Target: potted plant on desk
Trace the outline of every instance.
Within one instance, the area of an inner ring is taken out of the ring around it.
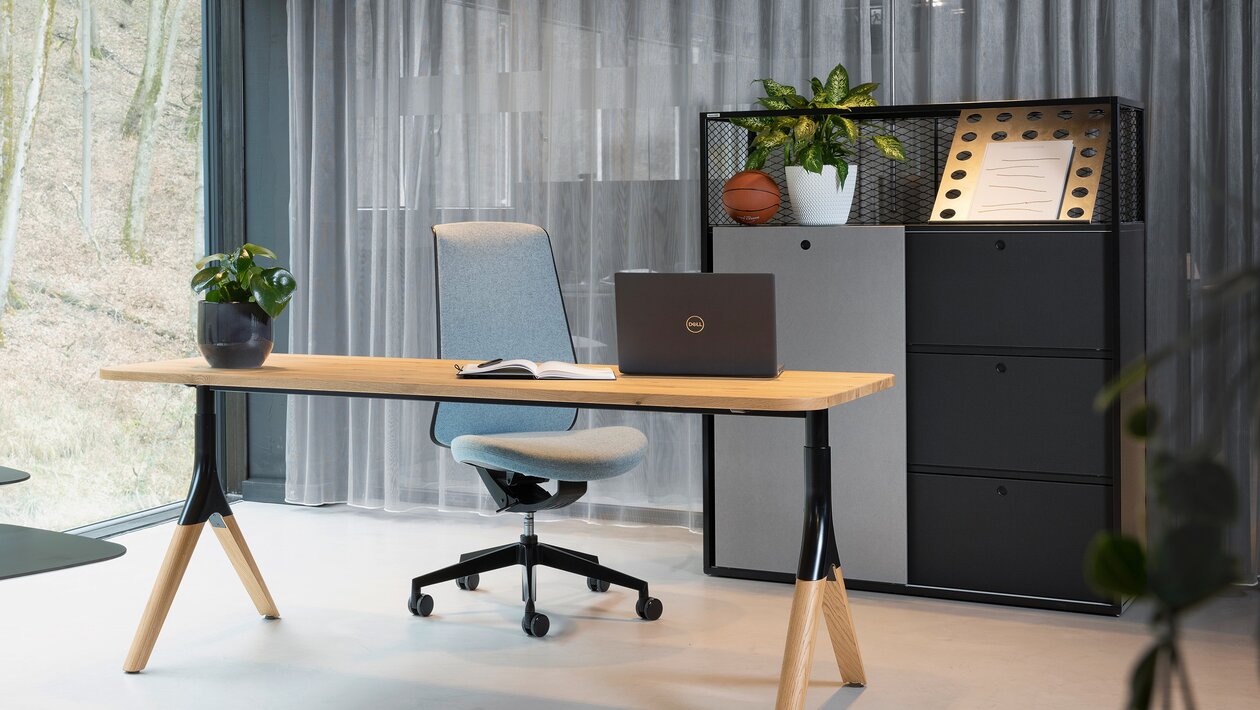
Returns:
[[[258,258],[276,259],[276,255],[268,249],[248,243],[227,254],[219,253],[208,255],[196,263],[197,272],[190,281],[193,292],[206,294],[199,304],[198,319],[198,346],[211,367],[237,369],[261,367],[273,348],[273,322],[286,308],[296,288],[296,280],[288,270],[275,266],[263,268],[254,261]]]
[[[883,156],[898,161],[905,160],[904,147],[893,135],[863,132],[867,125],[838,113],[825,114],[731,118],[732,123],[755,134],[744,170],[760,170],[772,150],[783,149],[788,192],[798,223],[805,225],[846,224],[850,213],[857,177],[856,158],[860,139],[869,139]],[[812,100],[799,95],[795,88],[769,79],[759,80],[768,95],[756,102],[772,111],[827,109],[847,110],[878,105],[872,96],[879,83],[866,83],[850,88],[848,71],[839,63],[829,74],[825,83],[817,78],[811,79]]]

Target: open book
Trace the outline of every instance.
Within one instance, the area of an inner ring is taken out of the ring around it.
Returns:
[[[459,368],[459,377],[487,377],[586,380],[614,380],[615,376],[611,368],[597,367],[589,367],[557,361],[537,363],[524,359],[496,359],[485,363],[465,365]]]

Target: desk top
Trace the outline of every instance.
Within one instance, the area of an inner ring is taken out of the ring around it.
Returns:
[[[211,369],[201,357],[105,367],[99,373],[106,380],[197,385],[244,390],[337,395],[412,397],[419,399],[441,399],[511,401],[631,408],[635,407],[783,412],[797,412],[825,409],[893,387],[893,374],[787,371],[773,379],[705,377],[621,376],[614,381],[499,379],[458,379],[453,365],[470,361],[341,356],[272,354],[262,368],[245,370]]]

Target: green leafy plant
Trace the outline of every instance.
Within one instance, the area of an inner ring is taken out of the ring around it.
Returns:
[[[745,164],[745,170],[757,170],[762,168],[771,151],[777,149],[783,149],[785,165],[802,167],[809,172],[820,174],[825,165],[835,166],[838,188],[846,180],[850,160],[857,155],[859,141],[869,139],[881,154],[892,160],[905,161],[904,148],[898,139],[891,135],[872,132],[867,122],[857,121],[840,113],[815,113],[811,115],[785,116],[763,116],[732,118],[731,122],[756,134]],[[837,64],[830,72],[825,82],[815,77],[811,79],[812,99],[807,99],[798,93],[796,88],[767,78],[759,80],[767,95],[756,102],[768,110],[799,110],[836,109],[842,111],[878,105],[872,95],[879,83],[864,83],[850,88],[848,72],[842,64]]]
[[[1183,707],[1191,710],[1196,706],[1182,652],[1180,630],[1185,613],[1216,596],[1239,580],[1238,559],[1227,547],[1228,528],[1236,516],[1238,495],[1233,477],[1220,458],[1222,422],[1204,427],[1207,434],[1191,446],[1179,448],[1162,438],[1161,412],[1154,404],[1137,408],[1123,425],[1128,435],[1148,444],[1147,482],[1156,514],[1148,543],[1123,534],[1100,533],[1091,543],[1086,556],[1086,578],[1101,593],[1120,598],[1146,599],[1153,607],[1150,622],[1154,637],[1131,671],[1127,709],[1147,710],[1160,690],[1165,707],[1170,707],[1176,686]],[[1209,300],[1204,313],[1184,336],[1164,349],[1151,353],[1125,368],[1099,395],[1095,405],[1101,410],[1113,405],[1125,391],[1145,381],[1148,371],[1173,355],[1219,342],[1225,332],[1223,323],[1240,322],[1253,329],[1260,320],[1260,266],[1250,266],[1204,289]],[[1218,417],[1239,402],[1251,412],[1253,437],[1260,425],[1260,386],[1236,387],[1234,395],[1212,404]],[[1260,372],[1260,349],[1254,349],[1245,367]],[[1224,317],[1232,311],[1241,319]]]
[[[255,303],[272,318],[278,317],[288,305],[296,289],[296,280],[288,270],[274,266],[265,268],[254,262],[256,258],[277,259],[276,254],[267,248],[248,243],[231,252],[207,255],[196,263],[197,272],[191,280],[192,290],[197,293],[204,293],[206,302],[219,303]]]

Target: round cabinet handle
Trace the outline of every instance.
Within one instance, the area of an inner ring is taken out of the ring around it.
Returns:
[[[804,250],[809,250],[812,246],[810,240],[802,240],[800,243],[800,248]]]
[[[995,365],[995,372],[998,374],[1004,374],[1007,370],[1007,366],[1003,363],[1000,362]]]
[[[1005,486],[1000,485],[996,487],[996,492],[998,496],[1005,496],[1009,493]]]
[[[995,241],[995,249],[999,251],[1005,250],[1006,246],[1006,242],[1000,239]]]

